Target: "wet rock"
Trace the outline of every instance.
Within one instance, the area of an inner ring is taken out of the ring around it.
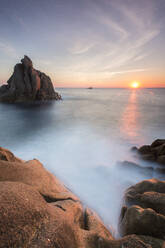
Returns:
[[[156,162],[163,165],[165,164],[165,139],[157,139],[150,145],[145,145],[137,149],[137,153],[141,159],[148,161],[155,162]]]
[[[160,156],[165,155],[165,144],[162,144],[162,145],[155,147],[154,150],[157,156]]]
[[[28,56],[25,55],[21,62],[14,67],[14,71],[12,75],[7,82],[7,85],[2,85],[0,88],[0,101],[7,102],[22,102],[35,101],[54,100],[52,99],[57,100],[61,99],[61,96],[56,92],[55,91],[52,83],[50,77],[49,77],[45,74],[33,68],[33,64],[31,60]]]
[[[138,150],[139,149],[135,146],[134,145],[131,149],[132,152],[137,152]]]
[[[162,155],[157,158],[157,162],[163,165],[165,165],[165,155]]]
[[[141,147],[138,149],[138,152],[141,154],[147,154],[151,152],[151,147],[149,145],[145,145]]]
[[[152,162],[156,161],[156,158],[154,154],[150,153],[151,154],[145,154],[141,156],[142,159],[148,161],[154,161]]]
[[[154,141],[151,145],[152,148],[159,146],[163,144],[165,144],[165,139],[158,139]]]

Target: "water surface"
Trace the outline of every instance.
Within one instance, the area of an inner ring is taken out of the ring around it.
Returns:
[[[23,105],[0,104],[0,145],[13,151],[15,154],[23,159],[31,159],[36,158],[43,162],[46,168],[63,180],[86,204],[98,212],[108,226],[112,226],[117,234],[117,224],[123,196],[125,189],[131,185],[143,179],[159,176],[155,174],[151,174],[134,169],[123,168],[115,163],[118,161],[128,160],[135,161],[134,156],[129,151],[132,146],[136,145],[149,144],[156,138],[165,138],[165,113],[164,109],[165,103],[165,89],[140,89],[136,90],[130,89],[58,89],[64,100],[45,104]]]

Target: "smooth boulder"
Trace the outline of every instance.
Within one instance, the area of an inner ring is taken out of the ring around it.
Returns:
[[[1,148],[0,153],[0,176],[0,247],[5,248],[13,247],[32,248],[41,247],[45,248],[50,247],[67,248],[65,247],[78,248],[98,248],[100,239],[105,242],[113,239],[112,235],[102,222],[101,220],[92,210],[84,209],[83,205],[80,200],[55,177],[45,169],[41,163],[37,160],[24,161],[15,157],[14,154],[6,149]]]
[[[165,240],[165,185],[165,181],[161,181],[156,179],[151,179],[149,180],[145,180],[135,185],[130,187],[126,192],[125,197],[125,202],[126,206],[123,206],[121,213],[120,226],[120,231],[123,236],[133,234],[142,235],[146,235],[164,240]]]

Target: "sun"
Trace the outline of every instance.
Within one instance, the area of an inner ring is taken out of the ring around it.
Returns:
[[[131,84],[131,88],[134,88],[135,89],[140,87],[140,83],[137,81],[133,81]]]

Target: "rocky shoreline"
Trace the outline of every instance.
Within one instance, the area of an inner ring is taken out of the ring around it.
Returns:
[[[117,241],[113,236],[96,213],[92,210],[83,206],[82,202],[53,175],[47,171],[41,163],[37,160],[24,161],[14,156],[8,149],[0,148],[0,247],[6,248],[9,247],[26,247],[31,248],[35,247],[76,248],[165,248],[165,181],[155,179],[145,180],[131,187],[126,191],[124,204],[121,211],[121,216],[119,222],[119,227],[122,238]]]

